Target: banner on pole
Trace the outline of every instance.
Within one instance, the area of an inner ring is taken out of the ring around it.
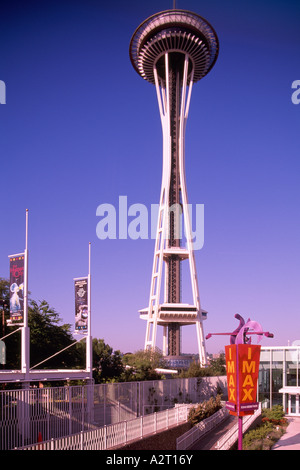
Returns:
[[[88,276],[83,278],[78,278],[74,279],[75,289],[75,331],[82,333],[87,333],[88,331]]]
[[[236,345],[234,344],[229,346],[225,346],[226,371],[227,375],[228,402],[226,402],[226,408],[229,409],[230,413],[237,416],[237,364]]]
[[[233,344],[229,346],[225,346],[225,351],[227,374],[228,398],[226,405],[232,415],[239,416],[253,414],[258,407],[256,399],[261,345],[241,344]]]
[[[25,253],[14,255],[9,256],[10,264],[10,288],[9,286],[10,294],[10,325],[23,323],[24,319],[24,265]]]

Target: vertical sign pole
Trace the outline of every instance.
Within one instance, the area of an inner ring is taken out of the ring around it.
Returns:
[[[243,429],[243,416],[240,415],[240,389],[239,370],[239,344],[237,344],[236,347],[236,353],[237,373],[237,378],[236,376],[237,384],[237,405],[238,425],[238,450],[242,450]]]
[[[21,339],[22,337],[21,352],[21,369],[24,374],[25,372],[25,377],[26,381],[29,381],[29,339],[28,316],[28,209],[26,209],[26,231],[25,242],[24,265],[24,302],[23,321],[22,334]]]
[[[257,386],[259,370],[260,350],[260,346],[251,345],[251,341],[245,335],[251,334],[264,335],[269,338],[275,337],[272,333],[263,331],[261,326],[258,322],[249,320],[246,323],[240,315],[236,313],[235,317],[241,322],[239,326],[233,333],[214,333],[221,335],[230,335],[231,339],[231,345],[225,346],[225,350],[227,374],[227,386],[229,399],[226,403],[226,408],[234,415],[238,417],[238,450],[243,450],[242,440],[243,438],[243,416],[246,414],[253,414],[255,409],[258,409],[258,404],[252,394]],[[231,352],[234,344],[236,351],[236,365],[232,360],[232,356]],[[213,335],[210,333],[206,337],[207,340]],[[235,396],[235,388],[236,390],[236,399]],[[239,363],[241,360],[241,367]]]
[[[26,209],[26,230],[25,241],[24,264],[24,296],[23,319],[23,326],[21,332],[21,370],[24,375],[24,381],[22,384],[23,392],[23,396],[20,409],[21,419],[23,423],[23,427],[22,438],[24,443],[29,436],[30,417],[29,398],[28,393],[30,377],[29,379],[30,356],[30,338],[28,324],[28,209]]]
[[[243,434],[243,418],[242,416],[238,416],[239,433],[238,434],[238,450],[243,450],[242,444]]]
[[[92,347],[91,324],[91,243],[89,243],[89,259],[88,282],[88,328],[86,342],[86,369],[89,377],[88,382],[89,387],[87,387],[87,419],[89,423],[94,422],[94,402],[93,391],[92,368]]]
[[[92,351],[91,330],[91,243],[89,243],[89,261],[88,282],[88,332],[86,342],[86,369],[90,376],[91,379],[92,377]]]

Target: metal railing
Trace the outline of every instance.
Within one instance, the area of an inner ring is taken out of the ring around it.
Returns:
[[[181,436],[176,440],[176,450],[187,450],[196,442],[209,432],[216,427],[228,417],[229,412],[226,408],[222,408],[211,416],[205,419],[198,423],[192,428]]]
[[[89,387],[74,386],[70,387],[60,387],[40,389],[27,389],[6,391],[0,392],[0,450],[7,450],[37,441],[40,433],[45,440],[48,436],[55,437],[72,434],[84,430],[89,429],[92,425],[93,420],[91,414],[93,398],[93,390]]]
[[[169,429],[171,427],[184,423],[188,420],[189,410],[193,405],[187,404],[185,405],[179,405],[174,408],[122,422],[110,425],[97,429],[89,431],[83,431],[74,435],[61,438],[54,439],[36,444],[18,448],[18,450],[105,450],[121,446],[133,441],[156,433],[160,431]]]
[[[228,450],[237,442],[238,438],[238,422],[232,426],[232,428],[227,431],[217,443],[215,448],[217,449],[215,450]],[[261,403],[259,403],[259,408],[255,411],[253,415],[246,415],[243,419],[243,432],[245,432],[258,417],[261,413]]]
[[[213,392],[224,378],[206,377],[204,378],[174,379],[154,381],[101,384],[94,385],[22,389],[16,390],[0,390],[0,450],[8,450],[37,443],[40,434],[43,441],[59,438],[117,423],[171,408],[177,403],[198,403],[210,397]]]

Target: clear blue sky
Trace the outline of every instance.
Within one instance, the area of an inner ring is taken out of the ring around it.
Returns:
[[[88,270],[88,243],[92,242],[92,334],[125,353],[143,348],[146,323],[139,319],[138,310],[147,306],[150,286],[154,240],[99,240],[96,235],[96,208],[103,203],[118,205],[119,195],[127,196],[128,204],[141,203],[147,206],[158,203],[161,182],[162,138],[155,88],[135,73],[129,59],[129,42],[136,27],[150,15],[172,7],[172,0],[136,1],[57,0],[17,1],[1,1],[0,62],[0,79],[6,83],[6,104],[0,106],[0,176],[1,192],[0,277],[8,277],[8,255],[23,251],[25,243],[25,209],[29,208],[29,288],[34,299],[46,299],[60,314],[64,323],[74,323],[74,295],[73,278],[86,275]],[[195,252],[202,307],[209,312],[204,333],[231,331],[237,326],[236,313],[261,323],[264,329],[272,331],[276,338],[263,340],[263,345],[284,345],[300,338],[300,223],[299,219],[300,175],[299,137],[300,133],[300,106],[291,103],[292,81],[300,79],[300,5],[298,1],[178,0],[177,7],[197,12],[212,24],[219,37],[220,51],[216,65],[208,75],[194,86],[186,136],[186,167],[189,199],[191,204],[205,204],[205,241],[203,249]],[[196,352],[196,334],[192,326],[183,329],[183,352]],[[214,337],[207,342],[207,352],[219,352],[227,341],[225,337]]]

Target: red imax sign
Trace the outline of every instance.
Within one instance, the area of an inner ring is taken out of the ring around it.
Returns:
[[[238,416],[253,414],[258,407],[258,403],[256,401],[257,385],[260,357],[260,345],[242,344],[234,344],[229,346],[225,346],[225,352],[227,372],[228,401],[226,405],[231,414]]]

